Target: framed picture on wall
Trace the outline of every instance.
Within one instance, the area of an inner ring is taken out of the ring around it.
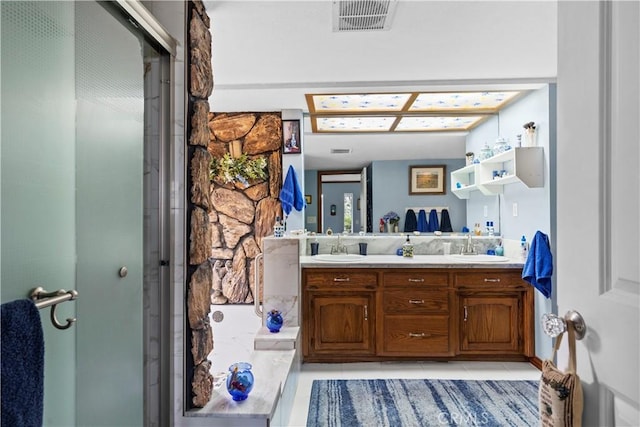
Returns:
[[[445,194],[446,190],[445,182],[446,178],[445,172],[446,170],[446,165],[431,165],[427,166],[409,166],[409,195],[426,195]]]
[[[283,137],[283,154],[297,154],[301,153],[301,147],[300,120],[282,120],[283,129],[282,133]]]

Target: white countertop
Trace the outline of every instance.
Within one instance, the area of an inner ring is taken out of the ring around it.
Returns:
[[[337,262],[321,260],[313,256],[300,256],[300,263],[303,268],[368,268],[372,267],[381,268],[522,268],[524,264],[520,260],[509,258],[503,261],[497,262],[492,262],[480,261],[480,257],[474,259],[473,255],[467,256],[463,259],[456,259],[449,256],[441,255],[416,255],[412,258],[393,255],[366,255],[354,262]]]

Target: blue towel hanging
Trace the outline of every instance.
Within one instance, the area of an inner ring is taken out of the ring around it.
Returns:
[[[550,247],[548,236],[540,231],[537,231],[531,243],[528,256],[525,263],[522,274],[522,278],[541,292],[546,298],[550,298],[552,293],[552,289],[553,259]]]
[[[417,230],[420,232],[427,232],[428,230],[428,224],[425,210],[421,209],[419,212],[418,217]]]
[[[417,230],[417,221],[415,213],[416,212],[412,209],[408,209],[406,213],[404,225],[404,232],[412,232]]]
[[[437,214],[436,209],[431,209],[429,216],[428,231],[431,232],[438,231],[439,229],[439,223]]]
[[[288,216],[294,207],[297,211],[301,211],[306,205],[304,197],[300,188],[295,170],[292,165],[290,165],[278,199],[281,201],[283,210]]]
[[[3,426],[42,426],[43,412],[44,358],[44,340],[39,312],[32,300],[24,299],[0,305],[1,329],[1,418]]]
[[[441,220],[440,231],[443,232],[451,232],[453,231],[452,226],[450,220],[448,209],[442,209],[441,214]]]

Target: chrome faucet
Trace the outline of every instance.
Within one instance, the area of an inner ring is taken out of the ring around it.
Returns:
[[[338,241],[336,245],[332,245],[331,248],[331,253],[332,255],[337,254],[348,254],[348,252],[346,247],[347,246],[342,243],[342,239],[341,235],[338,235]]]
[[[477,253],[474,245],[472,239],[472,235],[469,233],[467,236],[467,242],[465,247],[463,244],[460,255],[476,255]]]

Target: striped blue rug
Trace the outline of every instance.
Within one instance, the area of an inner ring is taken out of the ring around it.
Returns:
[[[313,380],[306,427],[384,427],[455,426],[512,426],[517,427],[538,425],[538,391],[539,381],[489,380],[484,381],[409,379],[391,379],[387,380]]]

